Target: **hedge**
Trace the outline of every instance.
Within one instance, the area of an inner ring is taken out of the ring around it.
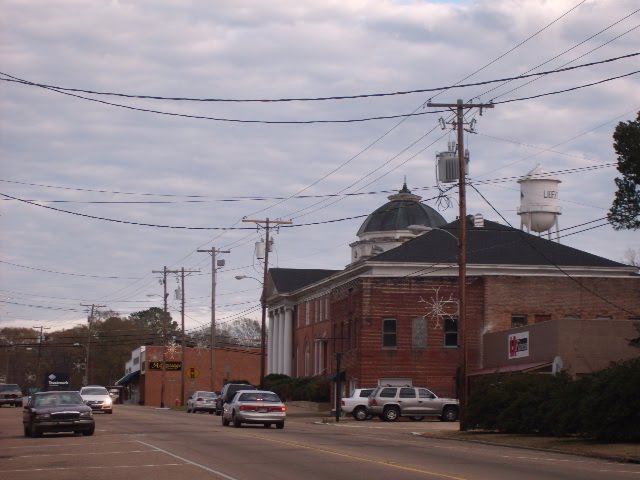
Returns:
[[[578,436],[604,441],[640,441],[640,358],[622,362],[614,363],[604,370],[572,380],[567,374],[552,375],[536,374],[517,374],[506,376],[493,376],[476,379],[472,384],[467,413],[467,424],[469,428],[509,433],[541,434],[559,436]]]

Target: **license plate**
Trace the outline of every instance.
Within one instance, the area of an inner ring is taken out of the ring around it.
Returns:
[[[260,413],[268,413],[268,408],[259,408],[258,411]]]

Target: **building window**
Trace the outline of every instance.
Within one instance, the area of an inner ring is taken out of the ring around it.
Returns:
[[[304,351],[304,376],[309,376],[310,374],[310,346],[308,341],[305,342]]]
[[[458,347],[458,320],[456,316],[451,318],[445,318],[444,323],[444,347]]]
[[[425,349],[427,346],[427,338],[426,319],[423,317],[418,317],[413,319],[412,324],[412,345],[413,349]]]
[[[395,348],[397,345],[397,323],[396,319],[383,319],[383,335],[382,344],[383,348]]]
[[[511,316],[511,328],[513,328],[522,327],[527,325],[527,315],[520,314],[516,314]]]

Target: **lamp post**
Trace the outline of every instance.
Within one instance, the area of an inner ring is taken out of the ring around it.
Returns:
[[[235,276],[236,280],[240,280],[248,278],[255,280],[262,285],[261,302],[261,347],[260,378],[260,385],[262,385],[265,376],[266,342],[266,293],[265,289],[266,281],[266,271],[265,274],[265,278],[263,282],[252,276],[240,275]]]

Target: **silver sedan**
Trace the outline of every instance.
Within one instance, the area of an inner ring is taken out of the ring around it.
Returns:
[[[250,424],[261,424],[266,428],[270,428],[273,423],[279,429],[284,428],[286,413],[286,407],[275,392],[256,390],[239,390],[231,401],[224,404],[222,416],[222,425],[229,426],[231,422],[238,429],[243,423]]]

